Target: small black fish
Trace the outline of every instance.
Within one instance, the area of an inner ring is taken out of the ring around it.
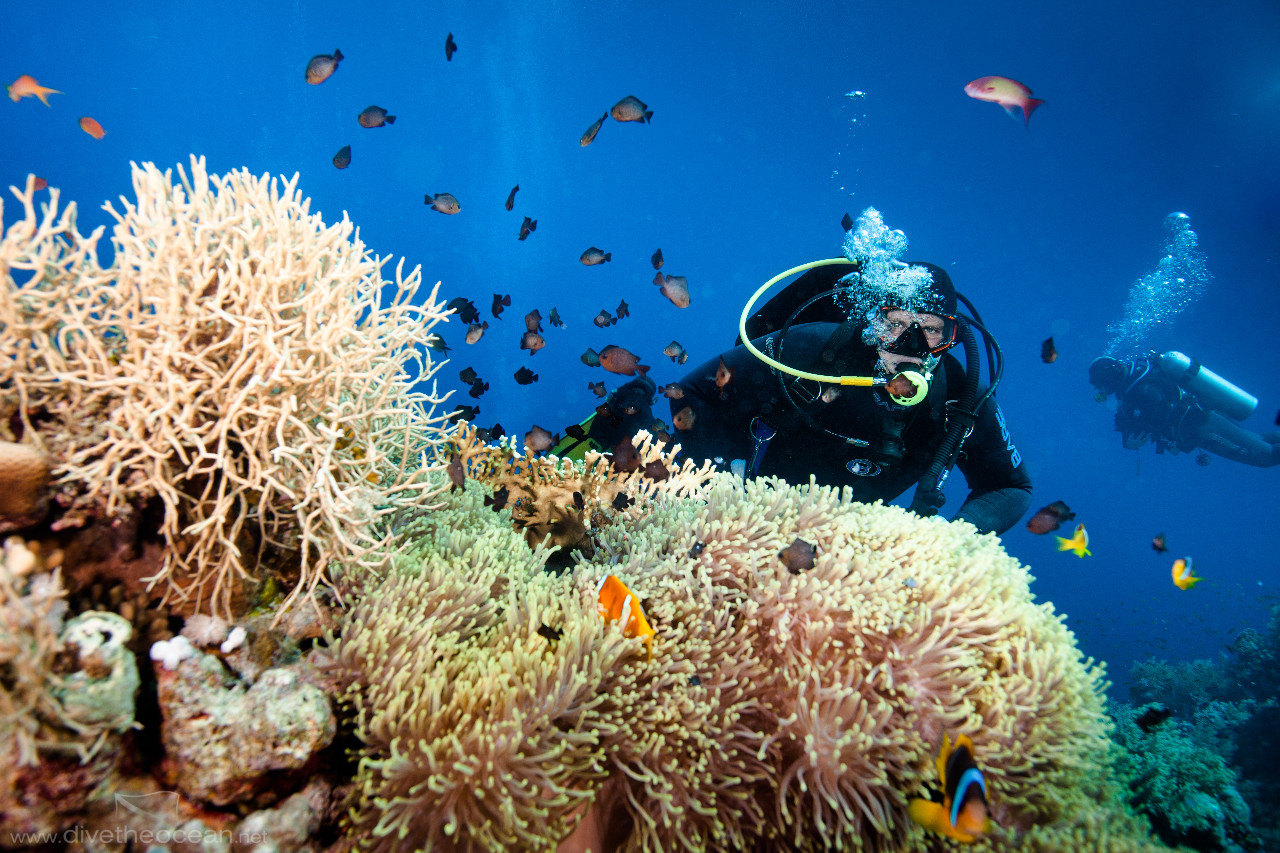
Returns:
[[[1142,713],[1136,720],[1137,725],[1145,732],[1150,732],[1152,728],[1156,727],[1168,719],[1173,715],[1173,711],[1167,707],[1159,704],[1155,704]]]
[[[393,115],[388,115],[385,109],[375,105],[371,105],[360,112],[358,116],[358,122],[362,127],[369,128],[376,128],[395,123],[397,117]]]
[[[479,406],[470,406],[462,405],[449,415],[448,419],[451,423],[460,420],[473,421],[480,411]]]
[[[662,482],[669,478],[669,472],[665,465],[659,460],[654,460],[643,466],[643,476],[656,482]]]
[[[587,431],[578,423],[565,427],[564,432],[566,436],[579,440],[586,440],[588,437]],[[580,493],[575,492],[576,495],[580,497]]]
[[[588,383],[588,389],[592,391],[597,397],[602,397],[606,396],[607,390],[604,382],[600,382]]]
[[[599,355],[594,349],[589,348],[580,356],[580,360],[586,365],[590,367],[597,367],[601,366]]]
[[[550,323],[553,327],[562,328],[566,327],[555,306],[550,309],[549,320]]]
[[[538,381],[539,376],[531,371],[526,367],[521,367],[514,373],[514,377],[517,383],[521,385],[528,385]]]
[[[700,678],[697,674],[694,674],[689,677],[689,686],[700,686],[702,682]]]
[[[506,435],[504,429],[500,423],[495,423],[492,427],[486,430],[483,430],[486,436],[485,441],[498,441]]]
[[[333,165],[338,169],[344,169],[348,167],[351,161],[351,146],[347,145],[339,149],[332,159]]]
[[[664,260],[661,248],[657,248],[651,257],[651,262],[655,270],[660,270],[664,263]]]
[[[446,469],[452,484],[450,490],[452,492],[456,490],[464,488],[465,482],[465,468],[462,462],[462,457],[458,454],[452,454]]]
[[[459,379],[466,384],[472,384],[477,378],[477,373],[473,367],[468,366],[459,372]]]
[[[697,542],[689,549],[688,556],[691,558],[695,558],[699,557],[705,548],[705,543]]]
[[[426,346],[431,350],[442,353],[446,353],[451,349],[439,334],[433,333],[427,337]]]
[[[456,311],[460,321],[465,324],[475,324],[480,322],[480,315],[478,310],[474,304],[468,299],[460,296],[448,301],[446,309]]]
[[[495,512],[500,511],[506,507],[509,496],[509,491],[507,487],[501,487],[495,491],[491,497],[485,497],[483,502],[485,506],[490,506]]]
[[[469,392],[469,396],[477,399],[489,389],[489,383],[477,378],[471,385]]]
[[[850,215],[846,211],[841,220],[841,225],[844,231],[848,232],[852,230],[854,226],[854,222]]]
[[[616,511],[621,511],[634,503],[634,499],[630,498],[626,494],[620,493],[612,500],[611,507]]]
[[[457,51],[458,47],[454,40],[451,31],[447,36],[445,46],[446,61],[451,61],[453,54]]]
[[[537,221],[527,216],[526,215],[520,227],[518,239],[522,241],[526,240],[530,233],[536,230],[537,225]]]
[[[563,636],[563,632],[544,623],[537,630],[538,634],[550,641],[557,641]]]
[[[1052,335],[1042,342],[1041,351],[1041,358],[1044,363],[1054,363],[1058,357],[1058,352],[1055,346]]]
[[[813,545],[796,537],[792,544],[778,553],[780,560],[792,574],[798,574],[802,571],[812,569],[815,564],[815,556],[816,550]]]
[[[616,310],[617,319],[622,319],[630,316],[629,307],[628,303],[623,298]]]
[[[511,298],[509,294],[503,295],[494,293],[491,309],[492,315],[498,320],[504,309],[511,305]]]

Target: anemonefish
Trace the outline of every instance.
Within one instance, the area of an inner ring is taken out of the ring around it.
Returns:
[[[1028,124],[1031,113],[1045,101],[1033,98],[1031,90],[1020,82],[1001,76],[987,76],[973,80],[964,87],[965,93],[972,98],[999,104],[1013,117],[1017,117],[1016,109],[1021,109],[1024,120],[1024,126]]]
[[[639,600],[616,575],[609,575],[601,580],[597,588],[598,612],[606,621],[620,621],[625,637],[642,637],[648,653],[652,655],[652,640],[656,633],[647,620]]]
[[[1062,537],[1056,537],[1059,551],[1073,551],[1079,558],[1092,553],[1088,550],[1089,538],[1086,530],[1084,524],[1079,524],[1076,528],[1073,536],[1069,539]]]
[[[1192,558],[1188,557],[1176,559],[1172,567],[1172,576],[1173,582],[1179,589],[1184,590],[1190,589],[1203,579],[1194,575]]]
[[[945,734],[936,764],[943,790],[943,803],[917,798],[908,803],[908,816],[918,825],[931,832],[966,843],[973,843],[990,830],[992,824],[988,816],[985,780],[975,761],[971,738],[961,734],[953,745]]]

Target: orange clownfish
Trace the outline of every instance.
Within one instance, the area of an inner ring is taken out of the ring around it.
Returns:
[[[988,816],[985,779],[975,760],[971,738],[961,734],[953,745],[945,734],[936,763],[943,791],[943,803],[917,798],[909,801],[908,816],[918,825],[931,832],[966,843],[972,843],[991,830],[992,824]]]
[[[1173,582],[1179,589],[1184,590],[1190,589],[1203,579],[1194,575],[1192,557],[1186,557],[1175,560],[1172,569],[1172,576]]]
[[[1084,524],[1078,524],[1072,537],[1069,539],[1062,537],[1055,537],[1058,541],[1058,551],[1073,551],[1079,558],[1092,553],[1088,550],[1089,538],[1086,530]]]
[[[647,620],[639,600],[616,575],[609,575],[601,580],[597,588],[598,604],[598,612],[606,621],[620,621],[626,637],[642,637],[650,657],[652,652],[652,640],[656,633]]]

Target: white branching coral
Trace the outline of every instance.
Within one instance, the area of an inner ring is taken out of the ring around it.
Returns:
[[[95,257],[102,227],[87,237],[76,231],[74,203],[59,212],[57,189],[37,213],[31,179],[23,192],[11,187],[23,212],[0,241],[0,418],[21,423],[21,440],[50,453],[64,508],[59,526],[138,512],[148,500],[163,508],[164,565],[155,579],[190,610],[228,610],[233,589],[267,549],[290,555],[300,578],[293,592],[312,592],[335,556],[350,562],[370,553],[372,521],[431,494],[421,457],[439,437],[445,416],[434,411],[441,398],[412,388],[431,379],[435,368],[420,345],[445,312],[434,290],[423,299],[418,269],[387,281],[348,220],[327,226],[291,180],[254,176],[245,170],[209,176],[202,159],[192,158],[190,174],[133,165],[134,200],[103,206],[115,218],[112,265],[103,268]]]

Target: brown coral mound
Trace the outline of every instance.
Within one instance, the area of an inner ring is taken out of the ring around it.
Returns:
[[[1088,840],[1106,823],[1110,839],[1142,850],[1148,842],[1119,806],[1095,802],[1110,795],[1101,668],[1083,659],[1052,606],[1033,602],[1025,569],[968,525],[921,519],[894,508],[856,504],[828,489],[716,477],[705,502],[661,493],[615,516],[593,511],[596,553],[559,578],[541,571],[548,552],[525,548],[503,514],[484,509],[476,487],[401,531],[413,542],[384,581],[367,585],[334,650],[365,747],[349,829],[352,842],[367,850],[553,850],[587,815],[611,849],[915,850],[946,845],[909,822],[905,804],[936,781],[932,762],[942,732],[971,735],[986,773],[997,834],[985,844],[1015,850],[1024,838],[1050,848],[1057,837]],[[639,596],[657,632],[653,653],[596,614],[595,582],[611,572]],[[814,568],[793,575],[777,555],[798,537],[817,546]],[[543,624],[563,632],[557,640],[538,632]]]
[[[234,585],[252,574],[264,550],[284,553],[300,579],[295,590],[313,590],[333,558],[357,559],[374,544],[364,534],[378,514],[421,499],[426,489],[419,456],[436,438],[443,418],[432,416],[437,397],[410,390],[434,371],[416,347],[444,312],[434,295],[418,298],[419,271],[387,281],[347,219],[327,227],[290,180],[254,176],[243,170],[211,177],[200,159],[192,158],[190,175],[178,168],[179,183],[149,164],[132,169],[136,200],[104,207],[115,219],[112,266],[100,267],[96,253],[103,228],[86,237],[76,230],[74,203],[59,213],[57,190],[37,213],[32,179],[16,195],[22,213],[0,240],[0,425],[51,456],[62,508],[54,528],[76,526],[101,517],[121,525],[149,504],[158,508],[165,553],[157,578],[186,609],[228,609]]]

